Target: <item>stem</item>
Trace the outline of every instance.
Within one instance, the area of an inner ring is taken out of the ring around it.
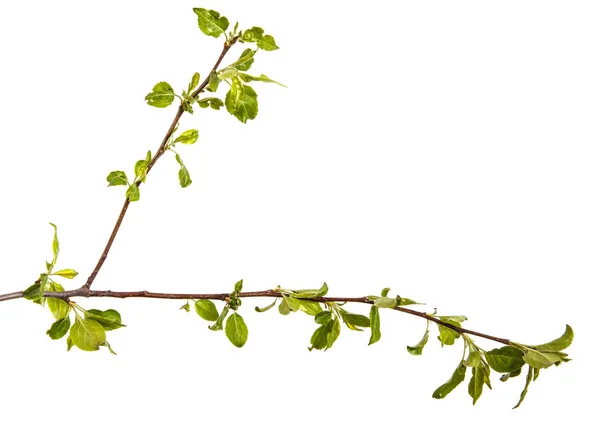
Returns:
[[[117,235],[131,201],[127,198],[124,203],[105,247],[95,267],[85,283],[81,288],[84,290],[89,290],[91,286],[107,258],[113,243]],[[166,146],[180,119],[184,112],[182,104],[180,104],[175,116],[158,149],[149,163],[146,174],[148,174],[154,165],[166,150]],[[237,36],[230,41],[225,42],[222,51],[210,72],[200,85],[191,95],[194,98],[205,89],[209,82],[210,75],[217,70],[222,61],[229,50],[237,42],[238,38]],[[139,187],[142,183],[140,180],[135,183]]]
[[[86,289],[82,288],[63,292],[45,292],[43,297],[51,297],[66,300],[73,297],[96,297],[129,298],[182,299],[180,300],[192,299],[196,300],[201,299],[225,301],[230,295],[230,293],[204,293],[200,294],[192,293],[165,293],[145,291],[127,291],[93,290]],[[425,319],[453,330],[460,334],[468,334],[480,337],[507,345],[512,343],[507,339],[501,338],[459,327],[444,322],[424,312],[421,312],[403,307],[395,307],[394,310]],[[312,298],[305,298],[299,299],[323,303],[345,303],[350,302],[368,304],[372,305],[373,301],[367,297],[316,297]],[[281,291],[269,290],[264,291],[248,292],[241,292],[238,297],[242,298],[269,297],[273,297],[277,298],[282,296]],[[0,295],[0,301],[15,299],[19,298],[23,296],[23,292],[16,292],[3,295]]]

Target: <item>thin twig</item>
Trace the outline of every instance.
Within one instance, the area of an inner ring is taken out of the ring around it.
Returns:
[[[85,283],[81,288],[84,290],[90,290],[91,286],[106,260],[130,204],[130,200],[126,198],[106,245],[95,267]],[[147,175],[159,158],[163,155],[166,150],[169,139],[176,128],[179,121],[184,112],[182,104],[180,104],[175,116],[158,149],[152,158],[148,166]],[[200,85],[191,95],[194,98],[204,90],[209,83],[211,74],[217,70],[225,56],[230,49],[237,41],[239,37],[235,36],[232,40],[225,43],[220,55],[210,72]],[[142,183],[140,180],[135,183],[139,187]]]

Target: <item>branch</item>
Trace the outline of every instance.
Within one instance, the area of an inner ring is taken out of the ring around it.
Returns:
[[[86,289],[82,288],[61,292],[45,292],[43,297],[50,298],[57,298],[67,301],[71,298],[76,297],[83,297],[87,298],[91,297],[128,298],[142,298],[188,300],[214,300],[225,301],[230,297],[230,293],[165,293],[145,291],[126,291],[94,290]],[[446,327],[460,334],[468,334],[480,337],[507,345],[510,345],[510,340],[493,336],[464,328],[444,322],[437,318],[429,314],[398,306],[400,307],[390,308],[410,315],[416,316]],[[298,298],[302,300],[324,303],[347,303],[349,302],[373,305],[374,302],[368,297],[316,297],[312,298]],[[275,290],[264,290],[266,291],[244,292],[239,292],[239,298],[271,297],[276,298],[282,298],[282,292]],[[16,292],[0,295],[0,301],[16,299],[23,297],[23,292]]]
[[[90,290],[91,286],[107,258],[113,243],[117,235],[123,220],[127,212],[130,202],[129,198],[126,198],[106,245],[95,267],[85,283],[81,288],[85,290]],[[180,104],[175,116],[158,149],[149,163],[146,174],[148,174],[154,165],[166,150],[167,144],[179,121],[184,112],[183,105]],[[226,41],[220,54],[211,71],[197,89],[190,95],[194,98],[205,89],[209,83],[211,74],[217,70],[229,50],[237,41],[239,37],[237,36],[230,41]],[[137,181],[136,186],[140,186],[143,181]]]

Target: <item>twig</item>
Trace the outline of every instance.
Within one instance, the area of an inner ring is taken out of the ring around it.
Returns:
[[[91,286],[106,260],[130,204],[130,200],[126,198],[106,245],[95,267],[85,283],[81,288],[84,290],[90,290]],[[164,154],[167,144],[179,121],[184,112],[183,106],[180,104],[175,116],[158,149],[149,163],[146,174],[148,174],[159,158]],[[216,71],[227,53],[230,49],[237,41],[239,37],[235,36],[232,40],[225,43],[221,53],[211,71],[197,89],[191,95],[194,99],[209,83],[211,74]],[[136,186],[140,186],[142,182],[137,180]]]

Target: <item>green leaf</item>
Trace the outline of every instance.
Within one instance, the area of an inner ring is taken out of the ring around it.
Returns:
[[[339,318],[337,318],[337,317],[333,320],[331,330],[328,335],[327,340],[327,345],[325,349],[325,350],[331,348],[339,336],[341,329]]]
[[[112,171],[107,175],[108,186],[114,186],[127,185],[128,183],[127,176],[126,178],[126,173],[122,171]]]
[[[258,47],[262,49],[267,51],[271,51],[279,49],[274,39],[271,35],[266,35],[262,38],[263,39],[256,42]]]
[[[67,315],[65,317],[54,322],[46,333],[50,336],[51,339],[56,340],[64,337],[69,330],[71,325],[70,319]]]
[[[328,336],[332,328],[333,322],[330,318],[327,322],[317,328],[311,337],[310,341],[311,345],[309,348],[310,352],[314,349],[320,350],[326,348],[328,343]]]
[[[377,297],[374,302],[374,306],[378,308],[395,308],[397,305],[397,300],[396,298],[384,297]]]
[[[220,110],[221,107],[224,106],[224,102],[221,99],[213,97],[208,97],[210,98],[206,98],[199,100],[198,99],[198,103],[201,108],[208,108],[209,106],[214,110]]]
[[[243,123],[244,123],[257,117],[258,111],[257,93],[249,86],[242,84],[239,78],[233,76],[231,87],[226,96],[225,100],[225,104],[227,111]]]
[[[518,402],[513,408],[514,409],[518,408],[521,404],[525,398],[526,395],[528,391],[528,388],[533,378],[533,367],[530,366],[526,377],[526,382],[523,390],[520,395],[520,398]]]
[[[172,87],[166,82],[159,82],[154,86],[152,90],[145,98],[148,104],[153,107],[162,108],[168,107],[174,100],[175,95]]]
[[[255,307],[255,311],[258,312],[265,312],[274,307],[277,302],[277,299],[275,299],[272,303],[265,307],[261,308],[257,306]]]
[[[193,10],[196,14],[198,18],[198,23],[199,27],[204,34],[217,38],[226,31],[229,25],[228,19],[217,12],[213,10],[209,10],[201,8],[194,8]]]
[[[198,137],[198,130],[194,129],[191,129],[186,131],[181,134],[175,139],[173,143],[192,144],[193,144],[197,141]]]
[[[126,326],[121,323],[121,317],[119,312],[113,309],[109,309],[104,311],[97,309],[92,309],[85,311],[85,318],[94,320],[103,326],[104,330],[109,331],[118,329]]]
[[[136,181],[139,180],[143,182],[145,182],[146,178],[146,176],[149,164],[151,160],[151,153],[152,152],[148,151],[145,159],[139,160],[136,163],[134,167],[135,177],[136,175]]]
[[[29,287],[23,292],[23,296],[25,299],[34,301],[39,300],[43,297],[44,290],[42,284],[35,283]]]
[[[382,297],[386,297],[388,296],[389,292],[391,289],[387,287],[383,289],[382,288],[381,295]]]
[[[547,368],[554,364],[558,363],[562,361],[562,356],[556,353],[545,353],[537,351],[538,350],[529,349],[523,357],[524,362],[535,368]]]
[[[477,350],[471,350],[467,358],[464,362],[465,366],[470,367],[480,367],[482,364],[481,354],[482,353]]]
[[[262,73],[259,77],[249,75],[244,73],[238,73],[239,78],[243,81],[247,83],[252,81],[256,81],[268,83],[274,83],[280,86],[287,88],[287,86],[281,83],[271,79],[267,76],[263,74]]]
[[[209,329],[213,331],[223,330],[223,322],[228,313],[229,309],[226,305],[224,307],[215,323],[211,326],[209,326]]]
[[[233,63],[229,66],[241,71],[245,71],[249,70],[254,61],[254,56],[257,51],[250,49],[245,49],[242,53],[237,61]]]
[[[462,360],[458,367],[456,368],[451,377],[446,383],[437,388],[434,392],[432,396],[437,399],[442,399],[448,395],[457,386],[464,381],[467,368],[464,366]]]
[[[190,310],[190,308],[189,301],[186,301],[186,303],[180,307],[180,310],[185,310],[187,312],[191,311]]]
[[[466,321],[467,317],[460,315],[456,315],[458,316],[438,316],[439,319],[443,322],[451,324],[456,326],[459,327],[461,326],[460,323]]]
[[[183,188],[188,187],[192,182],[191,178],[187,169],[183,163],[179,154],[176,154],[176,161],[179,163],[180,167],[178,174],[180,185]]]
[[[398,295],[396,299],[397,303],[397,306],[417,305],[418,305],[422,304],[420,303],[408,298],[402,298],[399,296]]]
[[[205,320],[210,321],[215,321],[219,318],[219,314],[215,305],[212,301],[202,299],[195,302],[195,308],[196,312],[199,316]]]
[[[328,292],[328,287],[325,281],[318,291],[316,297],[321,297],[325,296]]]
[[[73,346],[74,345],[72,340],[70,336],[69,337],[68,336],[66,340],[67,346],[67,351],[70,351]]]
[[[286,300],[282,298],[282,299],[278,308],[280,314],[286,316],[284,315],[288,315],[291,313],[291,309],[288,304]]]
[[[225,332],[227,337],[234,346],[240,348],[246,343],[248,336],[248,330],[246,325],[242,317],[238,314],[235,311],[227,320],[225,328]]]
[[[256,42],[257,46],[262,49],[268,51],[279,49],[273,37],[269,35],[264,35],[264,30],[259,27],[253,27],[253,28],[246,30],[243,34],[240,40],[243,42]]]
[[[198,86],[200,79],[200,74],[197,72],[195,72],[188,86],[188,91],[186,92],[190,93]]]
[[[93,319],[77,319],[71,328],[69,338],[75,346],[85,351],[96,351],[106,340],[106,335],[104,327],[100,323]]]
[[[136,183],[132,183],[128,188],[126,192],[126,197],[132,202],[138,201],[140,198],[140,192],[138,187]]]
[[[242,291],[243,285],[243,279],[240,279],[234,286],[234,291],[237,295],[238,294]]]
[[[58,237],[57,232],[57,227],[54,223],[49,223],[54,229],[54,233],[52,246],[53,254],[53,260],[51,264],[53,268],[54,264],[55,265],[59,254],[59,250],[60,250]]]
[[[340,314],[343,321],[350,330],[359,331],[364,331],[360,327],[366,328],[370,327],[370,319],[363,315],[350,313],[340,308]]]
[[[488,363],[493,370],[500,373],[505,373],[514,372],[521,369],[525,362],[523,359],[524,352],[516,347],[509,346],[505,346],[501,348],[497,348],[485,353],[485,357]]]
[[[61,299],[57,298],[47,298],[47,303],[50,310],[56,320],[60,320],[64,318],[68,315],[70,308],[67,302]],[[58,283],[53,282],[48,286],[48,291],[53,292],[63,292],[64,288]]]
[[[209,77],[209,82],[207,88],[208,92],[216,92],[219,86],[221,80],[219,78],[216,71],[212,71]]]
[[[556,352],[565,349],[570,346],[572,342],[574,337],[574,333],[572,329],[569,325],[566,325],[566,329],[562,336],[550,342],[540,345],[536,345],[531,347],[539,351],[546,352]]]
[[[300,307],[300,303],[299,300],[293,297],[286,296],[285,294],[282,294],[282,302],[285,302],[290,311],[294,312],[298,311]]]
[[[314,316],[321,312],[323,310],[321,305],[317,302],[304,300],[298,300],[299,304],[299,309],[305,313],[309,315]]]
[[[509,378],[516,377],[520,375],[522,370],[520,369],[513,372],[507,373],[506,373],[500,377],[500,379],[502,382],[506,382]]]
[[[325,325],[329,323],[331,321],[332,317],[332,312],[330,311],[323,311],[316,315],[314,319],[317,324]]]
[[[483,390],[484,378],[484,374],[483,370],[479,367],[472,367],[472,375],[468,386],[468,390],[469,394],[473,399],[473,406],[481,395]]]
[[[442,325],[438,324],[438,328],[440,332],[438,338],[443,346],[446,345],[450,346],[454,344],[456,339],[460,337],[460,334],[453,330],[449,328]]]
[[[371,306],[370,311],[370,317],[369,317],[371,333],[370,339],[368,345],[371,345],[379,341],[381,337],[380,324],[380,319],[379,310],[376,306]]]
[[[407,350],[410,354],[415,355],[422,355],[422,352],[424,348],[428,341],[429,333],[429,321],[427,324],[426,330],[423,336],[419,342],[416,345],[412,346],[407,346]]]
[[[58,275],[69,279],[73,279],[74,277],[78,275],[78,272],[72,269],[64,269],[52,273],[52,275]],[[63,291],[65,290],[60,290]]]

